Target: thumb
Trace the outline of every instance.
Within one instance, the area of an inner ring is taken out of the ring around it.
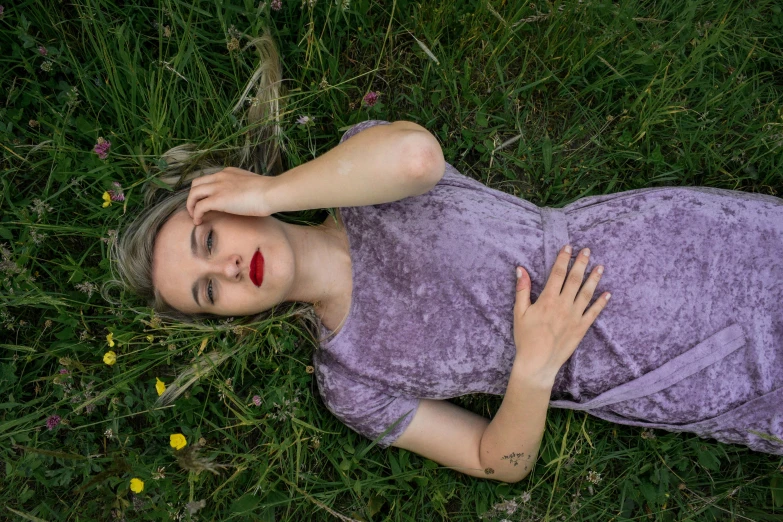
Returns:
[[[518,313],[524,313],[530,305],[530,294],[531,282],[528,274],[525,269],[521,267],[517,267],[516,297],[515,308]]]

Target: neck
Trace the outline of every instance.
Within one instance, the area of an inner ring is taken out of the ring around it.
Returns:
[[[295,262],[294,283],[285,301],[299,301],[313,304],[317,315],[323,320],[323,315],[327,309],[350,299],[351,291],[351,271],[350,256],[347,241],[341,229],[328,223],[333,219],[329,217],[324,225],[310,226],[283,224],[293,250]]]

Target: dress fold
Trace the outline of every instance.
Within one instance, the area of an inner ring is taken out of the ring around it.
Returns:
[[[583,411],[600,408],[620,402],[644,397],[661,391],[685,379],[727,356],[745,344],[745,337],[740,326],[736,324],[732,324],[678,356],[648,373],[640,377],[611,389],[594,398],[582,403],[563,400],[550,401],[550,407],[574,409]]]

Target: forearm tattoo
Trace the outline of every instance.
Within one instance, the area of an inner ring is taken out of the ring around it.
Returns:
[[[520,460],[524,457],[524,453],[517,453],[515,452],[508,455],[503,456],[501,460],[507,460],[515,466],[515,467],[518,466]]]

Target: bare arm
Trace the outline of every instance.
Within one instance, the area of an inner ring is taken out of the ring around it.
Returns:
[[[275,177],[258,175],[238,168],[228,167],[219,172],[193,180],[187,203],[187,209],[196,226],[201,224],[204,214],[210,211],[220,211],[237,215],[266,216],[279,212],[324,208],[359,206],[391,202],[427,192],[441,179],[445,171],[445,162],[441,148],[436,138],[420,125],[406,121],[398,121],[391,124],[379,125],[363,130],[321,156]]]
[[[517,482],[527,476],[536,460],[545,427],[546,416],[552,386],[541,383],[525,375],[520,364],[515,363],[504,399],[499,410],[492,421],[445,401],[422,400],[413,420],[393,445],[417,453],[458,471],[476,477],[492,479],[507,482]]]
[[[518,357],[512,368],[512,372],[504,399],[495,417],[483,433],[480,449],[482,463],[489,467],[494,463],[494,468],[499,475],[498,479],[508,482],[518,481],[527,476],[537,458],[540,445],[544,432],[548,407],[554,380],[544,381],[533,375],[527,374],[523,364]]]
[[[378,125],[367,129],[340,144],[323,155],[271,179],[268,196],[274,212],[378,204],[400,200],[410,196],[423,194],[432,188],[442,177],[445,169],[445,162],[440,145],[436,138],[420,125],[406,121],[398,121],[388,125]]]

